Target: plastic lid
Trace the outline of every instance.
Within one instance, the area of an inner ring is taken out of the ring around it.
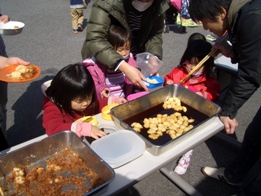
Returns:
[[[145,142],[137,135],[133,132],[128,130],[119,130],[104,137],[94,141],[91,144],[91,148],[108,164],[113,168],[116,168],[125,164],[140,156],[144,153],[145,149]]]

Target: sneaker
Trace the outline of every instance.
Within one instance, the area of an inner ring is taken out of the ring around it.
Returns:
[[[83,24],[78,24],[78,31],[82,31],[83,30],[82,25]]]
[[[189,158],[182,156],[179,161],[177,166],[175,167],[174,172],[179,175],[182,175],[186,173],[187,169],[189,166],[190,162],[190,158]]]
[[[242,185],[241,181],[240,183],[233,183],[228,181],[224,175],[224,172],[225,168],[215,168],[207,167],[203,167],[201,170],[204,175],[215,179],[226,183],[229,185],[234,186],[240,186]]]
[[[76,29],[74,29],[73,32],[74,34],[78,34],[78,30]]]
[[[182,175],[186,173],[184,172],[186,172],[190,162],[190,157],[192,156],[193,150],[192,148],[191,150],[190,150],[183,155],[180,159],[177,166],[176,166],[174,170],[176,174],[177,173],[178,175]]]

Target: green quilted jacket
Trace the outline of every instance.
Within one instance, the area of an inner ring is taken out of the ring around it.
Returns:
[[[118,54],[107,40],[107,35],[109,28],[111,24],[120,25],[130,31],[130,28],[127,22],[126,14],[124,9],[123,0],[95,0],[93,5],[87,27],[86,36],[82,49],[82,58],[84,59],[88,57],[93,56],[102,63],[107,65],[109,69],[114,69],[117,64],[120,60],[123,60],[122,56]],[[157,1],[162,1],[161,6],[158,13],[153,14],[148,20],[142,20],[142,32],[138,37],[134,38],[139,40],[140,46],[139,45],[140,52],[149,52],[155,55],[162,60],[163,51],[162,46],[162,36],[164,24],[164,15],[165,11],[169,8],[169,0],[154,0]],[[150,8],[143,13],[149,12]]]

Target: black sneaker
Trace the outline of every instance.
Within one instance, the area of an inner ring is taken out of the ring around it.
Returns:
[[[207,167],[203,167],[201,170],[204,175],[215,179],[226,183],[229,185],[234,186],[241,186],[242,184],[242,182],[238,183],[234,183],[230,182],[225,178],[224,173],[225,168],[217,168]]]

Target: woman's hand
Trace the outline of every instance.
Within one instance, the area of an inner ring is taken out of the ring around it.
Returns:
[[[7,16],[9,15],[3,15],[1,16],[0,17],[0,22],[6,23],[11,19]]]
[[[0,60],[0,69],[8,66],[16,64],[19,65],[28,65],[31,63],[26,61],[25,61],[17,57],[8,57],[10,58],[2,57],[1,55]]]
[[[226,116],[220,116],[220,120],[223,122],[225,130],[227,134],[234,134],[235,130],[235,129],[238,125],[238,123],[236,119],[234,118],[235,119],[230,119],[230,117]]]
[[[98,128],[98,127],[92,125],[91,130],[91,137],[95,139],[98,139],[102,137],[106,136],[106,133]]]
[[[123,72],[130,81],[135,85],[142,88],[146,91],[148,91],[148,89],[142,80],[146,79],[145,78],[143,74],[136,68],[132,66],[125,62],[122,62],[121,66],[120,64],[119,70]]]

